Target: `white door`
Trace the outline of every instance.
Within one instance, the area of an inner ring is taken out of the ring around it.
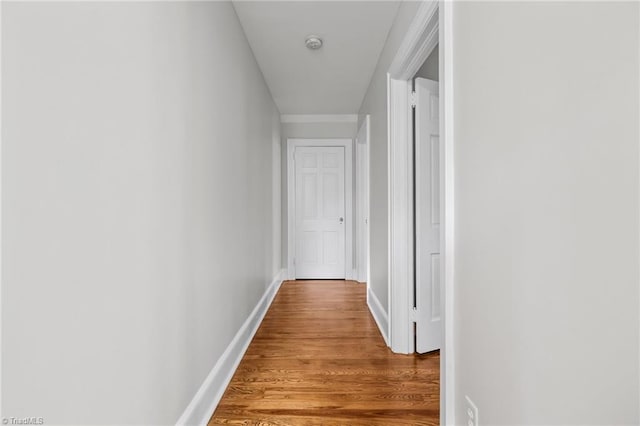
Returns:
[[[417,313],[416,336],[416,352],[423,353],[441,349],[442,333],[441,313],[440,244],[440,180],[439,109],[439,87],[438,82],[417,77],[415,81],[416,102],[415,119],[415,189],[416,249],[416,303]]]
[[[296,147],[294,155],[295,176],[295,279],[345,279],[345,152],[344,147]]]
[[[356,279],[360,282],[369,282],[369,174],[369,116],[366,116],[357,134],[356,155],[356,183],[357,209],[356,213],[357,221],[356,229],[357,241],[357,268],[358,274]]]

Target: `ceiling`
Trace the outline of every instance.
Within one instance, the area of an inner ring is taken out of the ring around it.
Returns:
[[[282,114],[353,114],[358,112],[399,5],[399,1],[234,1],[234,6],[242,26],[274,99]],[[305,39],[309,34],[318,35],[323,39],[324,45],[320,50],[312,51],[305,47]]]

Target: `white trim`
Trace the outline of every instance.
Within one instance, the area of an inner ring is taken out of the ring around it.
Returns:
[[[283,268],[274,278],[258,303],[210,372],[183,413],[175,425],[206,425],[213,414],[251,341],[281,285],[285,276],[285,271]]]
[[[413,157],[411,135],[411,117],[409,100],[410,86],[406,80],[397,80],[388,78],[389,96],[388,122],[389,136],[388,194],[389,218],[389,294],[390,342],[392,351],[406,354],[414,352],[413,325],[409,314],[413,304],[413,269],[414,264],[413,235]]]
[[[639,355],[638,360],[639,365],[638,374],[638,383],[640,383],[640,357]],[[640,337],[640,313],[638,317],[639,325],[638,331],[639,335],[639,339]],[[638,406],[640,406],[640,393],[638,396]],[[638,19],[640,19],[640,9],[639,7],[638,14]],[[640,84],[639,86],[638,94],[640,97]],[[639,124],[638,129],[640,133],[640,121]],[[640,42],[640,34],[637,41]],[[640,290],[639,292],[639,304],[640,302]],[[640,289],[640,280],[639,282],[639,291]],[[639,76],[639,84],[640,82],[640,74]],[[640,156],[639,156],[638,160],[640,161]],[[639,153],[640,155],[640,150],[639,149]],[[640,184],[640,180],[639,178],[639,182]],[[639,214],[639,218],[640,220],[640,216]],[[640,263],[639,261],[639,265],[640,267]]]
[[[440,125],[443,148],[441,152],[441,180],[442,184],[441,197],[441,219],[441,253],[444,254],[441,261],[443,296],[441,308],[444,314],[443,329],[443,347],[441,351],[441,391],[440,398],[441,404],[440,411],[441,415],[440,424],[445,425],[455,425],[455,349],[454,326],[454,282],[455,243],[454,239],[455,227],[454,220],[455,216],[454,153],[454,107],[453,102],[454,96],[453,73],[454,66],[453,57],[453,14],[451,2],[441,1],[439,8],[440,30],[439,59],[440,91]]]
[[[439,21],[438,12],[439,6],[438,1],[434,0],[423,1],[412,22],[409,27],[396,55],[389,68],[389,73],[393,79],[406,80],[411,80],[439,41]]]
[[[389,346],[388,331],[389,324],[387,315],[379,300],[371,289],[367,287],[367,304],[370,311],[378,327],[387,346]]]
[[[353,207],[353,139],[311,139],[289,138],[287,142],[287,227],[288,231],[287,270],[287,276],[289,280],[295,280],[295,267],[294,263],[295,251],[295,175],[294,152],[296,147],[309,146],[327,147],[332,146],[345,147],[345,270],[345,279],[350,280],[354,279],[353,256],[353,224],[354,220]]]
[[[356,205],[356,269],[354,276],[360,282],[369,283],[370,271],[370,251],[368,246],[370,238],[370,228],[369,224],[370,212],[370,141],[371,137],[370,128],[370,115],[366,114],[357,132],[358,137],[364,127],[365,140],[356,139]],[[362,155],[362,159],[358,158],[358,154]],[[363,250],[366,254],[363,256]]]
[[[295,267],[294,263],[295,251],[295,235],[293,235],[293,231],[295,228],[295,216],[291,216],[295,211],[295,190],[293,182],[295,178],[294,155],[293,149],[289,147],[289,140],[287,140],[287,224],[287,279],[291,280],[295,280]]]
[[[332,115],[310,114],[282,114],[280,117],[282,123],[357,123],[358,119],[358,114],[340,114]]]
[[[2,98],[2,84],[0,84],[0,224],[2,224],[2,190],[1,192],[2,184],[2,156],[1,154],[3,150],[2,136]],[[3,365],[2,355],[4,352],[2,334],[2,327],[0,327],[0,418],[5,418],[3,414],[3,395],[2,391],[3,375],[2,365]],[[3,276],[2,271],[2,248],[3,244],[0,244],[0,318],[3,318],[2,300],[3,286],[1,278]],[[0,31],[0,81],[2,81],[1,77],[2,63],[2,31]],[[0,226],[0,241],[4,241],[2,226]],[[0,2],[0,27],[2,20],[2,5]]]

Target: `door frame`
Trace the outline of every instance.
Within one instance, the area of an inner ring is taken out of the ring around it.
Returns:
[[[295,267],[294,260],[296,251],[295,242],[295,165],[294,153],[296,147],[344,147],[345,157],[345,272],[345,279],[350,280],[354,279],[353,243],[353,140],[344,138],[336,139],[313,139],[287,138],[287,225],[288,229],[287,264],[287,275],[289,280],[295,280]]]
[[[453,87],[452,12],[453,2],[442,0],[425,0],[419,8],[388,70],[387,77],[388,134],[389,242],[389,329],[391,350],[400,353],[412,353],[415,314],[413,308],[413,283],[415,255],[413,245],[413,157],[412,148],[411,79],[438,43],[439,47],[440,127],[441,148],[440,157],[441,236],[440,240],[442,293],[441,308],[443,315],[443,343],[440,353],[440,425],[455,425],[455,364],[453,325],[454,313],[454,190]]]
[[[369,222],[370,212],[370,159],[370,115],[367,114],[357,132],[356,143],[356,156],[355,160],[356,168],[356,234],[356,273],[355,278],[360,282],[366,282],[368,291],[370,279],[370,252],[369,248],[370,228]],[[360,141],[358,136],[363,128],[365,133],[365,141]],[[362,261],[363,257],[365,261],[363,266]],[[365,251],[364,256],[362,251]],[[363,221],[367,219],[366,223]]]

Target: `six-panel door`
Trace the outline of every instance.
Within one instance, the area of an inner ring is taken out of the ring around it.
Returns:
[[[345,159],[344,147],[297,147],[295,153],[295,277],[299,279],[345,279],[345,274]]]
[[[439,109],[439,87],[438,82],[417,77],[415,81],[416,103],[415,120],[415,184],[416,264],[416,302],[417,312],[416,335],[416,351],[422,353],[440,349],[442,344],[440,257],[440,166]]]

